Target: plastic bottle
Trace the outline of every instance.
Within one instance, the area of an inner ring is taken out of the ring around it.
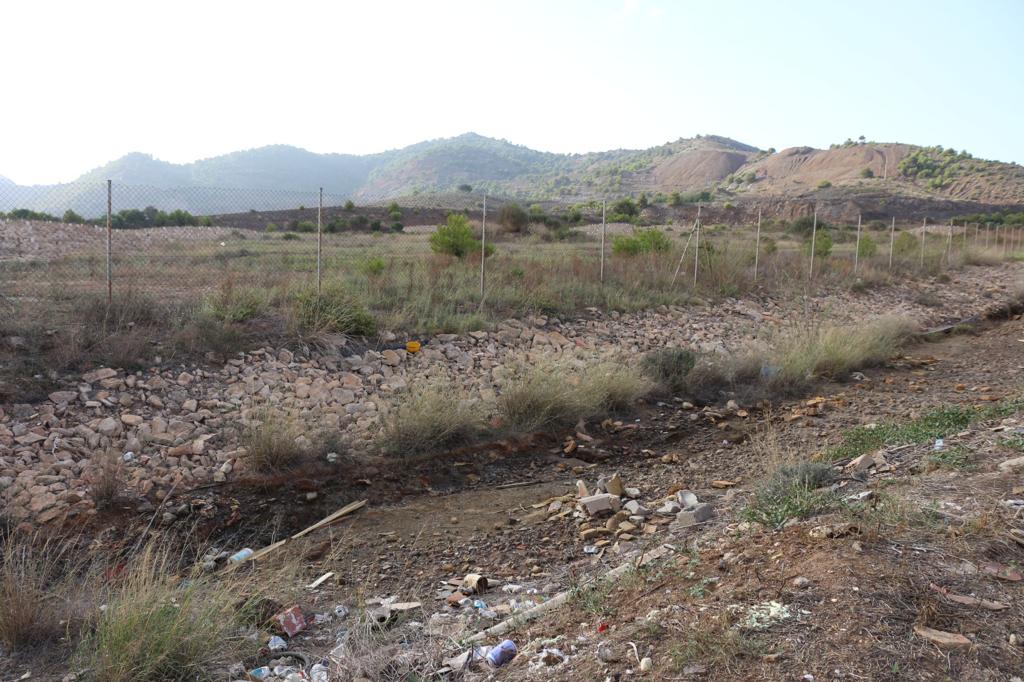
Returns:
[[[499,667],[511,661],[517,655],[517,647],[513,641],[506,639],[487,653],[486,658],[489,664],[495,667]]]
[[[320,663],[316,663],[310,670],[310,678],[312,682],[329,682],[330,678],[330,672],[328,668]]]
[[[229,557],[229,561],[233,563],[238,563],[247,560],[253,556],[254,552],[251,548],[245,548],[235,553]]]

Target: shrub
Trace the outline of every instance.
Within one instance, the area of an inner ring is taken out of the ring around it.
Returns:
[[[217,294],[207,297],[204,301],[204,311],[215,319],[227,322],[242,322],[262,315],[270,305],[270,293],[267,289],[255,287],[246,287],[236,288],[229,279],[221,287]]]
[[[395,221],[390,225],[390,229],[392,232],[399,233],[404,230],[404,225],[400,222]]]
[[[641,360],[641,368],[645,376],[657,384],[664,391],[670,395],[680,394],[686,386],[686,379],[696,362],[696,357],[691,351],[680,348],[662,348],[645,354]]]
[[[42,645],[57,639],[64,634],[66,625],[61,622],[67,618],[67,602],[73,595],[73,587],[60,579],[59,566],[62,557],[56,544],[35,545],[27,538],[9,534],[0,538],[0,595],[0,643],[10,650]]]
[[[804,236],[810,236],[815,228],[815,222],[813,216],[805,216],[795,220],[790,223],[788,228],[791,233]],[[819,219],[816,224],[816,228],[819,233],[830,228],[829,224],[824,221]]]
[[[828,231],[819,229],[812,237],[806,238],[803,244],[804,254],[810,256],[813,242],[813,249],[815,258],[823,258],[829,256],[833,247],[833,241]]]
[[[818,492],[818,489],[830,483],[836,476],[832,466],[826,463],[814,462],[804,462],[793,465],[782,465],[770,476],[768,480],[756,489],[753,499],[742,514],[747,520],[763,524],[769,527],[779,527],[791,518],[804,519],[826,509],[834,496],[827,492]]]
[[[397,202],[393,202],[387,207],[388,215],[391,220],[396,222],[400,220],[402,216],[402,211]]]
[[[776,240],[771,237],[766,237],[762,236],[760,240],[761,248],[764,253],[769,255],[774,254],[778,251],[778,246]]]
[[[659,252],[665,252],[671,249],[671,240],[661,231],[655,228],[636,229],[632,235],[616,235],[612,241],[612,254],[632,256],[644,253]]]
[[[863,178],[874,178],[874,172],[869,168],[863,168],[859,175]]]
[[[526,229],[529,221],[529,217],[526,211],[520,205],[513,203],[507,203],[500,208],[498,214],[498,221],[508,232],[519,233]]]
[[[858,258],[869,258],[875,255],[877,252],[878,247],[876,242],[868,234],[862,234],[857,248]]]
[[[344,207],[344,210],[349,212],[354,211],[355,207],[355,205],[351,200],[347,200],[344,204],[343,209]]]
[[[295,440],[301,433],[298,427],[279,414],[275,414],[268,409],[262,409],[250,416],[251,423],[242,430],[240,441],[246,451],[245,460],[250,470],[260,473],[287,470],[299,464],[304,458],[304,450]]]
[[[281,239],[288,241],[300,240],[301,238],[299,235],[292,232],[287,232],[282,235]]]
[[[220,656],[233,656],[238,650],[239,639],[237,635],[244,601],[235,584],[224,580],[217,582],[196,572],[183,579],[167,552],[147,548],[141,555],[136,556],[116,581],[109,581],[101,598],[106,607],[98,616],[95,625],[81,641],[75,657],[75,668],[88,670],[88,679],[98,682],[131,682],[135,680],[157,680],[180,681],[204,679]]]
[[[294,298],[294,314],[299,327],[307,332],[318,333],[336,333],[360,335],[371,335],[375,328],[374,318],[361,306],[352,300],[348,294],[339,287],[325,287],[319,295],[314,287],[299,292]]]
[[[383,258],[378,256],[374,256],[366,260],[359,264],[359,270],[364,274],[368,276],[375,277],[379,276],[385,271],[385,262]]]
[[[623,363],[615,362],[606,362],[586,367],[583,371],[581,381],[581,393],[587,397],[587,402],[595,414],[623,411],[632,407],[636,401],[650,392],[651,384],[638,370]]]
[[[110,508],[125,489],[123,465],[120,455],[115,449],[94,452],[87,476],[90,494],[97,508],[102,509]]]
[[[430,236],[429,241],[432,250],[436,253],[451,255],[461,259],[481,248],[481,242],[474,237],[467,218],[461,214],[452,214],[448,216],[446,225],[441,226]],[[491,255],[493,251],[493,245],[487,244],[487,255]]]
[[[632,217],[636,216],[638,213],[638,208],[631,198],[625,198],[615,202],[612,206],[612,212],[623,216]]]
[[[295,231],[302,233],[312,233],[317,231],[317,226],[315,222],[309,221],[301,221],[296,224]]]
[[[484,421],[482,410],[466,394],[446,385],[438,384],[429,384],[413,389],[401,397],[397,406],[390,413],[385,421],[378,438],[379,448],[386,454],[393,456],[406,456],[429,451],[437,451],[470,442],[483,433]]]
[[[63,215],[63,222],[67,223],[78,224],[85,222],[83,217],[78,214],[74,211],[68,208]]]
[[[893,242],[893,250],[896,255],[906,256],[915,253],[920,249],[920,239],[910,232],[902,231],[897,234]]]
[[[197,225],[205,227],[211,227],[213,223],[211,218],[207,216],[202,216],[197,218]]]
[[[266,224],[264,231],[269,233],[272,232],[276,232],[278,228],[278,227],[275,223],[271,222]]]
[[[573,425],[580,419],[591,415],[593,408],[586,393],[582,390],[580,376],[565,367],[552,364],[543,364],[532,367],[511,382],[498,398],[498,408],[505,424],[514,430],[529,432],[543,429]]]
[[[822,180],[817,184],[817,188],[820,189],[824,189],[829,188],[833,185],[830,181],[826,180]]]

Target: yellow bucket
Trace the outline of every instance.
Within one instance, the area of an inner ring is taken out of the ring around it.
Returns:
[[[416,341],[408,341],[406,344],[406,351],[412,354],[416,353],[420,350],[421,346],[420,342]]]

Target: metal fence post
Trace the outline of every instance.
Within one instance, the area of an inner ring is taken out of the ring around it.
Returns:
[[[951,218],[949,225],[947,229],[947,239],[946,252],[947,268],[951,267],[951,258],[952,236],[953,221]]]
[[[894,247],[895,231],[895,216],[893,216],[891,220],[890,242],[889,263],[888,267],[891,272],[893,262]]]
[[[857,231],[855,251],[854,274],[858,273],[859,261],[859,248],[861,240],[862,216],[859,212],[858,216]]]
[[[755,249],[754,270],[753,281],[756,282],[758,277],[759,255],[759,247],[761,227],[761,210],[759,207],[758,214],[756,232]]]
[[[602,223],[601,227],[600,254],[600,262],[599,281],[603,284],[605,276],[605,255],[606,233],[606,200],[602,200]]]
[[[698,217],[696,225],[695,244],[695,257],[694,272],[693,287],[696,289],[698,273],[699,259],[700,224],[699,213],[700,215],[700,205],[698,208]]]
[[[107,300],[108,306],[112,304],[112,182],[109,178],[107,181],[107,202],[106,225],[106,268]]]
[[[813,279],[816,237],[817,221],[817,211],[815,207],[813,216],[812,233],[812,239],[810,249],[810,258],[809,279]]]
[[[319,190],[317,220],[317,259],[316,264],[317,290],[317,294],[320,295],[322,290],[322,221],[323,199],[323,190],[322,186]]]
[[[483,305],[485,290],[485,271],[486,249],[486,226],[487,204],[487,196],[485,195],[483,199],[482,222],[481,256],[480,271],[480,296],[481,306]]]
[[[921,245],[920,256],[920,268],[923,272],[924,267],[925,251],[925,247],[927,231],[926,229],[927,223],[927,217],[924,217],[922,225]]]

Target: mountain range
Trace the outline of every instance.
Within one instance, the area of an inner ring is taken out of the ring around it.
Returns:
[[[963,204],[968,209],[1008,207],[1018,211],[1024,203],[1024,166],[974,158],[965,153],[943,148],[849,140],[825,150],[802,147],[762,150],[725,137],[711,135],[679,140],[643,150],[618,150],[581,154],[558,154],[534,150],[508,142],[469,133],[457,137],[427,141],[399,149],[369,155],[319,154],[291,146],[275,145],[237,152],[177,165],[135,152],[86,173],[70,184],[24,187],[0,176],[0,211],[18,207],[57,212],[70,208],[86,215],[100,214],[105,208],[105,180],[113,180],[118,208],[153,206],[167,210],[181,208],[197,213],[220,213],[315,204],[316,188],[323,187],[329,204],[350,199],[362,204],[443,194],[472,187],[475,192],[524,201],[575,201],[626,196],[707,192],[722,202],[779,201],[845,202],[859,197],[885,203],[887,197],[919,203]]]

